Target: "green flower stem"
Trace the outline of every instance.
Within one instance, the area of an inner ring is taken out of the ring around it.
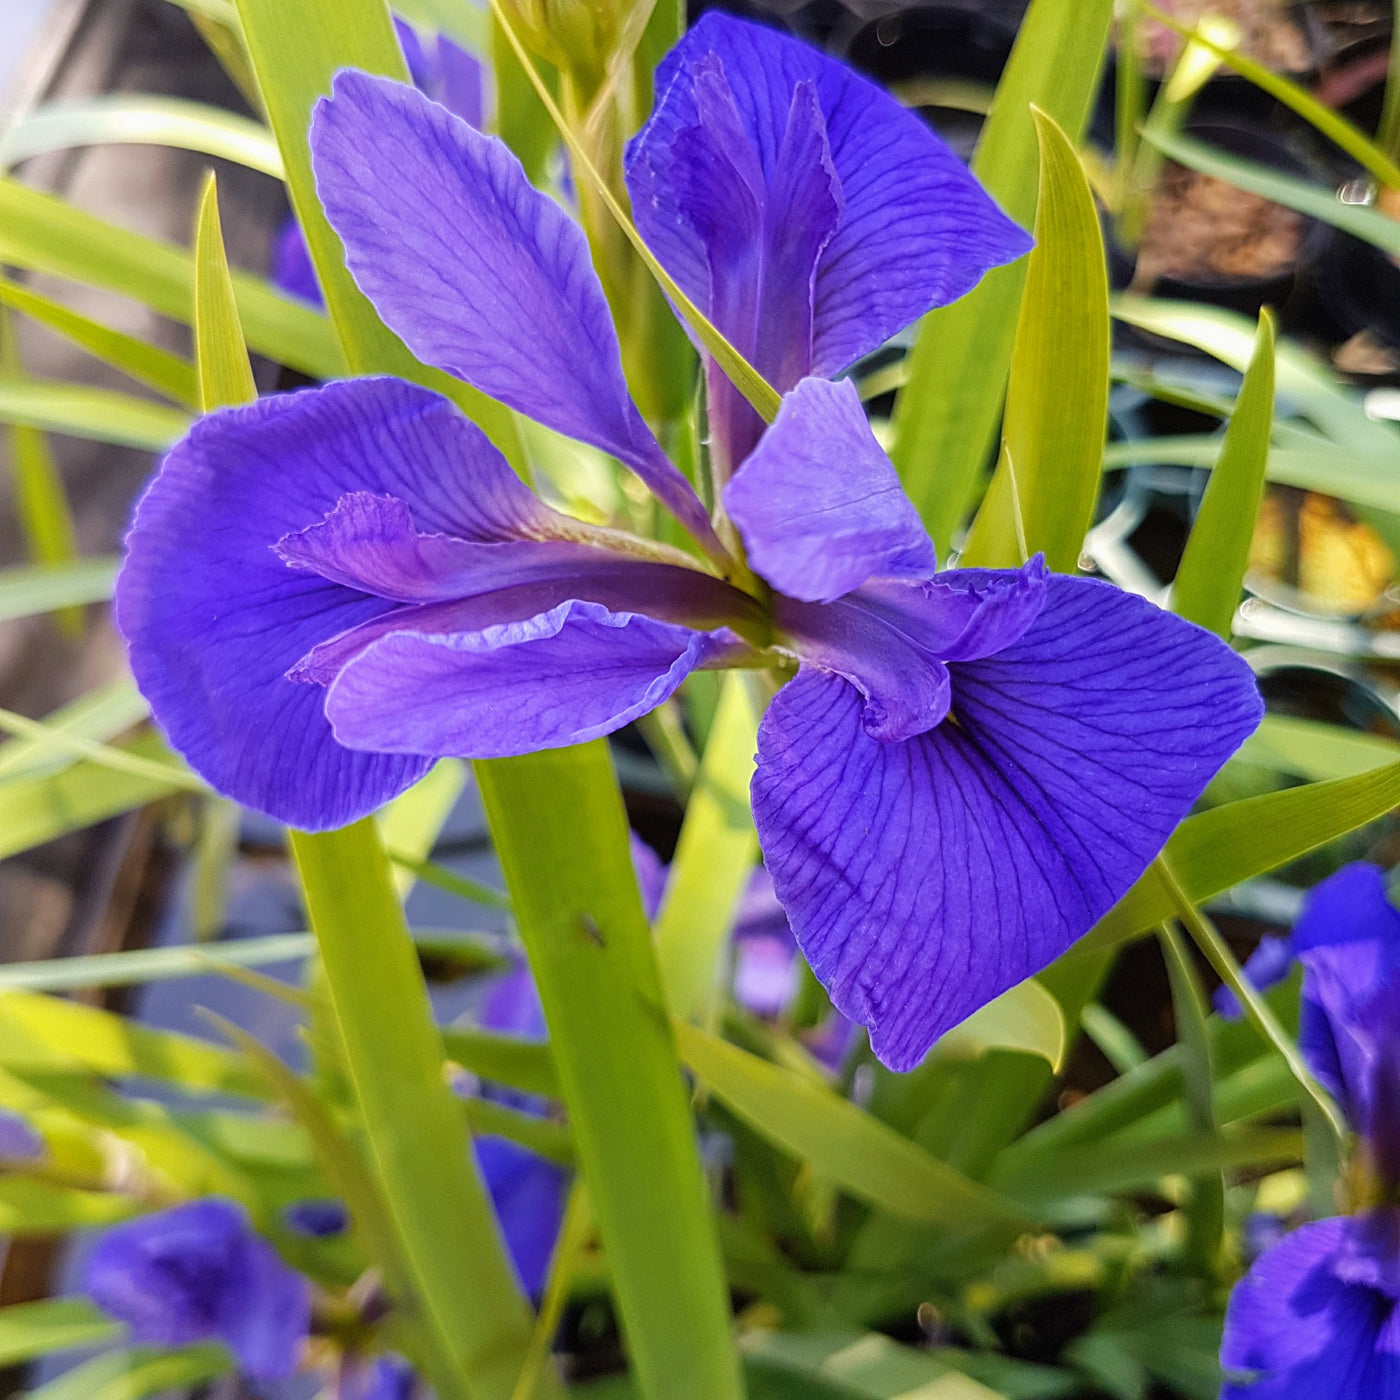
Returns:
[[[1158,856],[1152,867],[1176,909],[1178,916],[1218,975],[1239,1001],[1247,1019],[1265,1041],[1281,1055],[1303,1092],[1323,1116],[1339,1141],[1346,1141],[1349,1129],[1337,1105],[1309,1071],[1296,1045],[1279,1022],[1270,1007],[1248,981],[1230,949],[1212,923],[1194,903],[1181,885],[1164,856]]]

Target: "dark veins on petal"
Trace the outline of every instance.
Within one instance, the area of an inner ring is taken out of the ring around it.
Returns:
[[[891,1068],[911,1068],[938,1036],[1001,992],[1052,961],[1097,920],[1138,876],[1216,770],[1257,723],[1261,706],[1247,667],[1218,640],[1130,595],[1092,581],[1052,577],[1045,582],[1044,607],[1022,636],[988,656],[983,650],[997,629],[971,615],[970,630],[987,632],[970,651],[983,659],[950,662],[951,718],[929,731],[893,743],[873,736],[862,694],[821,657],[780,692],[762,722],[753,794],[755,818],[769,869],[805,955],[843,1013],[870,1026],[875,1050]],[[1016,620],[1018,589],[1003,604]]]

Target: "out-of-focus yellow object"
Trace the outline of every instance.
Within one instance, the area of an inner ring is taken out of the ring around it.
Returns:
[[[1375,528],[1352,518],[1342,503],[1328,496],[1270,487],[1262,503],[1250,549],[1248,568],[1255,584],[1270,582],[1296,589],[1307,602],[1327,611],[1351,614],[1366,612],[1378,603],[1395,574],[1395,556]]]

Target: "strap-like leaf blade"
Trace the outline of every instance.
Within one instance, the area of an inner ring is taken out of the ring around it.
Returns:
[[[1274,324],[1267,309],[1261,316],[1254,350],[1221,449],[1174,582],[1171,599],[1174,612],[1228,638],[1243,582],[1256,517],[1262,497],[1270,444],[1274,399]]]

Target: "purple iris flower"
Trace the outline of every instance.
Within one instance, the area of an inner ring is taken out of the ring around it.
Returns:
[[[342,1233],[348,1228],[350,1221],[349,1211],[342,1202],[333,1198],[317,1198],[293,1202],[282,1211],[283,1223],[293,1232],[315,1238],[333,1237]]]
[[[1024,231],[1006,219],[953,153],[918,118],[853,70],[777,33],[712,12],[704,16],[657,68],[655,110],[626,152],[626,181],[638,230],[680,287],[774,387],[784,393],[809,375],[835,376],[930,309],[960,298],[992,267],[1021,257],[1032,245]],[[736,471],[761,436],[762,422],[714,364],[707,365],[712,446],[719,481]]]
[[[246,1376],[267,1382],[292,1374],[310,1323],[310,1290],[306,1279],[284,1265],[272,1247],[252,1230],[242,1208],[229,1200],[209,1197],[145,1216],[110,1229],[97,1241],[85,1264],[83,1291],[97,1306],[128,1325],[136,1342],[174,1348],[208,1340],[225,1343]]]
[[[1303,974],[1299,1045],[1314,1075],[1337,1099],[1360,1138],[1379,1206],[1359,1214],[1306,1224],[1263,1253],[1233,1293],[1227,1313],[1221,1357],[1228,1379],[1221,1400],[1310,1400],[1323,1395],[1340,1400],[1373,1400],[1400,1395],[1400,1213],[1395,1204],[1400,1187],[1400,915],[1386,900],[1380,870],[1356,864],[1337,873],[1314,891],[1292,935]]]
[[[1286,937],[1263,936],[1242,968],[1254,990],[1263,991],[1285,979],[1303,951],[1336,943],[1371,942],[1400,949],[1400,913],[1389,901],[1382,872],[1376,866],[1358,862],[1345,866],[1308,892],[1294,927]],[[1216,1011],[1227,1019],[1240,1019],[1244,1012],[1229,987],[1220,987],[1213,998]]]
[[[372,1358],[347,1358],[342,1364],[329,1395],[330,1400],[411,1400],[417,1392],[417,1378],[412,1368],[397,1356],[377,1356]]]
[[[870,1027],[875,1053],[897,1070],[913,1066],[943,1031],[1059,955],[1123,894],[1262,713],[1249,668],[1215,637],[1103,582],[1049,575],[1038,557],[1019,570],[937,572],[933,547],[848,382],[824,379],[918,314],[963,292],[986,268],[1021,254],[1027,241],[917,120],[867,82],[793,40],[714,14],[686,36],[661,71],[661,103],[627,157],[639,224],[690,291],[787,391],[778,415],[724,486],[721,505],[764,585],[751,591],[693,489],[643,421],[623,380],[619,346],[581,229],[528,181],[509,151],[408,87],[347,71],[317,108],[310,136],[320,196],[361,288],[416,355],[551,428],[605,450],[634,471],[692,534],[706,561],[559,514],[532,495],[481,432],[438,395],[393,379],[352,380],[207,416],[171,453],[137,509],[116,601],[136,677],[173,744],[218,790],[300,828],[330,828],[364,815],[420,778],[438,756],[497,757],[580,742],[613,731],[667,699],[692,670],[739,665],[797,667],[762,719],[752,801],[765,862],[803,953],[843,1014]],[[815,214],[796,188],[826,188],[821,237],[802,233]],[[757,306],[753,340],[733,317]]]

